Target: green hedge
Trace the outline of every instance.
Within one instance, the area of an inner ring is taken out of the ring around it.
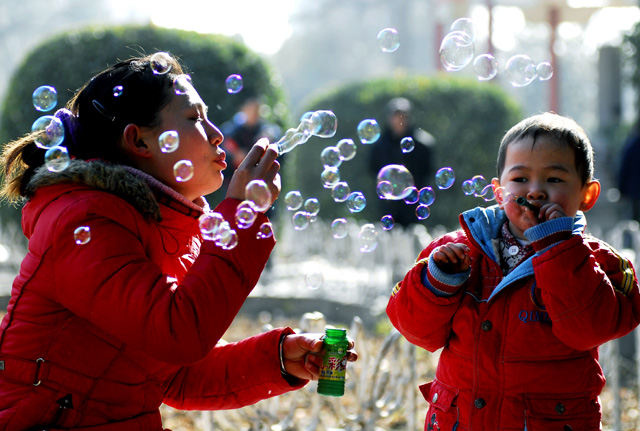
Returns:
[[[440,224],[454,228],[459,212],[477,205],[487,205],[481,198],[465,196],[460,187],[463,180],[482,174],[488,180],[495,176],[495,164],[499,143],[505,132],[521,118],[520,110],[515,101],[494,84],[445,76],[429,77],[416,76],[399,79],[383,79],[346,85],[316,97],[307,104],[307,110],[330,109],[338,117],[338,131],[333,139],[313,138],[287,155],[288,159],[284,166],[284,181],[283,194],[297,187],[305,197],[317,197],[321,203],[319,217],[330,220],[336,217],[353,216],[358,219],[375,222],[385,213],[385,202],[378,199],[375,190],[375,178],[367,171],[369,152],[373,145],[362,145],[357,137],[357,125],[364,118],[376,118],[379,124],[384,124],[385,106],[391,98],[401,96],[412,100],[414,123],[432,134],[436,138],[434,170],[447,166],[454,168],[457,180],[449,190],[438,190],[434,181],[430,184],[436,192],[436,199],[431,208],[431,217],[421,222],[429,226]],[[341,179],[348,182],[352,191],[361,190],[367,198],[367,207],[360,213],[350,214],[344,204],[334,202],[328,190],[321,187],[320,176],[323,169],[319,154],[325,146],[334,145],[342,138],[352,138],[358,147],[356,157],[340,166]],[[415,205],[408,206],[406,211],[415,211]]]

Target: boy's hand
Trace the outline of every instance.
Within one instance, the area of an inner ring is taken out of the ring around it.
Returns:
[[[280,166],[276,159],[278,154],[275,145],[270,145],[267,139],[260,139],[250,150],[245,158],[235,171],[229,185],[226,197],[233,198],[241,200],[245,200],[245,187],[251,181],[257,179],[261,179],[268,185],[272,198],[272,203],[276,200],[280,193],[281,187],[281,181],[278,172]]]
[[[470,268],[471,260],[468,254],[470,250],[468,246],[464,244],[454,243],[451,242],[437,248],[433,253],[433,258],[439,269],[448,274],[454,274],[464,272]]]
[[[324,334],[310,334],[294,334],[286,335],[283,341],[283,356],[285,368],[287,373],[301,379],[318,380],[319,376],[319,369],[322,363],[321,353],[323,346],[322,338]],[[356,361],[358,356],[354,348],[354,344],[353,340],[349,339],[349,345],[347,353],[347,360],[350,362]]]
[[[563,209],[560,205],[556,203],[551,202],[545,204],[541,206],[538,212],[538,219],[540,223],[546,221],[567,216]]]

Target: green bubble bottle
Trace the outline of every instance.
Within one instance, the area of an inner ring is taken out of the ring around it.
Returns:
[[[320,374],[317,389],[318,394],[329,396],[343,396],[345,386],[348,342],[345,329],[326,328],[322,353],[323,362],[320,368]]]

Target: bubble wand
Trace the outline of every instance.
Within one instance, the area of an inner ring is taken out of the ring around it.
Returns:
[[[519,196],[520,197],[516,197],[515,202],[519,205],[523,206],[529,209],[535,213],[537,213],[539,209],[534,205],[523,197]]]

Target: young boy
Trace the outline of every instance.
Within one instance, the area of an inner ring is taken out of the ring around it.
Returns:
[[[461,229],[434,240],[420,255],[415,265],[394,289],[387,310],[392,323],[411,342],[432,352],[442,348],[435,380],[419,388],[429,404],[425,430],[545,430],[600,430],[601,408],[598,397],[606,381],[598,361],[598,346],[628,333],[638,325],[640,314],[640,295],[637,278],[630,263],[604,242],[584,234],[585,218],[582,212],[592,208],[600,194],[600,183],[594,179],[593,149],[585,133],[574,121],[555,114],[545,113],[524,120],[512,128],[503,138],[498,155],[498,177],[492,180],[498,205],[466,211],[460,217]]]

